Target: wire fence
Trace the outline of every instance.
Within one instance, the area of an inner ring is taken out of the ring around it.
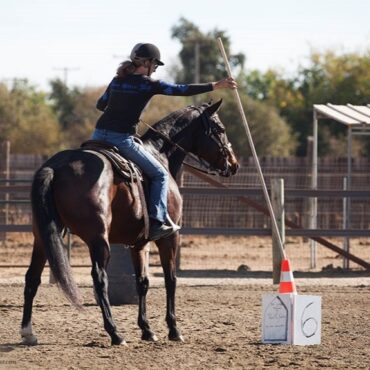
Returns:
[[[184,198],[184,225],[191,227],[234,227],[257,228],[270,227],[270,218],[247,206],[236,197],[228,197],[196,195],[187,194]],[[305,158],[293,158],[261,158],[261,167],[268,187],[272,178],[284,178],[285,190],[298,189],[311,189],[311,169],[309,161]],[[347,175],[347,158],[321,158],[318,165],[318,188],[324,190],[343,190],[344,179]],[[342,229],[344,220],[343,199],[330,197],[320,197],[318,204],[318,212],[317,227],[323,229]],[[230,188],[260,188],[252,157],[243,163],[237,175],[229,178],[217,178]],[[301,197],[291,198],[285,198],[285,212],[288,218],[300,225],[308,227],[310,215],[309,199]],[[352,190],[370,190],[370,160],[366,158],[357,158],[352,160]],[[370,227],[370,199],[351,199],[351,228],[366,229]],[[211,186],[189,173],[184,172],[183,187],[209,187]],[[264,199],[260,196],[254,198],[264,205]]]
[[[184,212],[183,225],[187,227],[263,228],[270,227],[270,221],[268,217],[240,202],[238,197],[214,195],[198,195],[185,194],[184,199]],[[311,183],[311,169],[309,161],[305,158],[290,157],[290,158],[263,157],[260,160],[263,173],[268,187],[272,178],[284,178],[285,190],[294,189],[310,189]],[[12,224],[23,224],[31,222],[31,210],[29,202],[29,190],[25,191],[14,191],[8,195],[0,194],[0,224],[4,221],[6,211],[7,223]],[[347,174],[347,158],[320,158],[318,166],[318,188],[325,190],[343,190],[343,181]],[[0,184],[9,181],[15,181],[19,184],[31,181],[34,171],[47,159],[43,156],[25,155],[10,155],[10,172],[6,180],[4,174],[0,177]],[[339,198],[326,198],[320,197],[318,204],[318,228],[327,229],[339,229],[343,227],[343,200]],[[253,157],[241,163],[240,171],[233,177],[216,179],[231,188],[260,188],[259,180],[254,166]],[[307,227],[309,220],[309,199],[300,197],[294,198],[290,197],[285,199],[285,213],[295,223]],[[353,158],[352,163],[352,190],[370,190],[370,158]],[[370,225],[370,199],[351,199],[351,228],[362,229],[368,229]],[[211,186],[188,172],[183,172],[182,187],[195,187],[206,188]],[[255,196],[254,199],[264,204],[263,196]]]
[[[237,268],[244,259],[248,264],[252,269],[271,269],[271,243],[269,237],[262,242],[252,237],[212,237],[206,238],[186,236],[183,240],[183,246],[181,268],[191,268],[196,264],[198,268]],[[236,196],[184,194],[184,205],[183,228],[229,228],[231,236],[236,229],[258,229],[271,227],[269,218],[243,202]],[[31,224],[31,209],[29,201],[29,188],[34,171],[47,159],[41,156],[11,155],[7,175],[0,166],[0,185],[17,184],[17,190],[7,194],[0,193],[0,224],[8,223],[14,227]],[[300,189],[310,189],[311,181],[311,166],[307,158],[260,158],[261,165],[268,187],[272,178],[284,178],[285,190]],[[318,164],[318,189],[343,190],[343,178],[347,175],[347,158],[321,158]],[[318,198],[318,229],[341,229],[343,225],[343,200],[339,198]],[[238,174],[229,178],[216,178],[230,188],[261,189],[252,157],[242,163]],[[307,197],[287,197],[285,201],[285,215],[295,223],[307,227],[309,216],[309,206]],[[353,198],[351,204],[351,229],[368,229],[370,224],[370,199]],[[352,190],[370,190],[370,160],[366,158],[357,158],[352,160]],[[295,267],[306,269],[310,264],[310,256],[309,245],[301,238],[290,238],[286,245]],[[341,266],[341,260],[328,250],[320,249],[318,269],[330,265]],[[368,261],[370,244],[367,239],[362,238],[353,243],[350,250]],[[185,171],[181,182],[183,187],[209,188],[210,185]],[[5,260],[9,262],[9,256],[16,256],[10,246],[16,243],[18,250],[20,245],[13,237],[14,233],[6,233],[10,245],[3,252],[8,254]],[[262,195],[253,195],[254,200],[265,205]],[[87,254],[82,261],[89,261]],[[31,235],[27,233],[27,244]],[[80,248],[75,250],[80,254]]]

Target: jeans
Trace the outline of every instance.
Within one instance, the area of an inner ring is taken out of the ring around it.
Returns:
[[[165,222],[167,214],[167,199],[169,176],[167,171],[159,161],[141,145],[134,141],[132,134],[121,133],[103,129],[95,129],[92,136],[92,140],[102,140],[110,143],[116,146],[124,157],[138,165],[143,172],[149,179],[149,191],[150,195],[149,204],[149,217],[153,218],[161,222]]]

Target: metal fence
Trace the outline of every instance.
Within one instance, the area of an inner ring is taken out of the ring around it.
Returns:
[[[258,229],[270,227],[269,217],[247,205],[240,202],[238,196],[234,196],[216,193],[206,195],[187,192],[184,196],[184,216],[183,223],[185,227],[199,228]],[[285,183],[285,189],[288,196],[285,203],[285,210],[287,217],[296,223],[307,227],[309,223],[309,199],[296,191],[310,190],[310,164],[306,158],[268,158],[261,158],[261,166],[268,186],[272,178],[283,178]],[[0,224],[7,223],[12,225],[29,224],[31,219],[31,210],[28,202],[29,196],[29,189],[18,187],[30,181],[35,170],[45,159],[41,156],[10,155],[10,170],[5,180],[4,172],[1,177],[3,186],[8,183],[13,185],[17,184],[18,188],[13,187],[10,193],[0,192]],[[322,158],[319,162],[319,190],[343,191],[343,181],[347,172],[347,158]],[[321,194],[318,203],[318,217],[317,221],[319,229],[341,229],[343,225],[343,200],[339,197],[333,197],[331,193]],[[216,178],[231,189],[244,188],[258,202],[264,203],[252,158],[243,162],[238,174],[229,178]],[[354,197],[351,202],[351,223],[348,228],[359,229],[369,229],[370,223],[370,198],[360,197]],[[352,190],[363,191],[370,189],[370,159],[364,158],[355,158],[352,165]],[[200,179],[185,171],[182,183],[183,188],[210,188],[211,186]]]

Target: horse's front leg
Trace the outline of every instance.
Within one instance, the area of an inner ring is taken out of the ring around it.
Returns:
[[[146,315],[146,297],[149,287],[149,283],[147,267],[147,255],[145,250],[145,246],[138,245],[131,249],[131,254],[136,276],[136,282],[139,299],[138,325],[142,331],[142,335],[141,339],[148,341],[158,341],[157,337],[151,329],[148,321]]]
[[[176,324],[175,305],[176,279],[176,255],[179,243],[179,232],[165,239],[155,241],[159,249],[161,262],[164,274],[166,291],[167,301],[166,321],[169,329],[169,339],[175,341],[184,341],[184,340]]]
[[[122,337],[117,333],[117,329],[113,319],[108,298],[108,281],[106,269],[110,256],[109,243],[103,238],[88,243],[92,262],[92,268],[91,273],[98,302],[102,312],[104,323],[104,327],[110,336],[112,345],[126,345],[126,343]]]

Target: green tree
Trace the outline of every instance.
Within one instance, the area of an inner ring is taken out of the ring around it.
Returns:
[[[47,103],[45,94],[41,92],[37,92],[33,86],[29,85],[27,81],[21,80],[15,80],[12,87],[9,90],[4,84],[0,85],[0,141],[9,140],[11,143],[11,151],[17,153],[50,154],[60,148],[60,132],[58,122],[51,108]]]
[[[66,86],[64,82],[59,79],[49,81],[52,89],[50,96],[51,103],[55,113],[57,115],[60,127],[63,133],[63,146],[69,148],[78,147],[84,141],[90,137],[95,125],[97,119],[101,113],[95,108],[96,102],[102,92],[102,88],[76,88],[71,89]]]
[[[62,129],[68,129],[73,123],[77,118],[74,113],[76,102],[76,98],[80,93],[79,89],[75,88],[71,91],[68,87],[61,79],[50,80],[50,85],[52,90],[50,96],[51,103],[54,110],[57,116]]]
[[[370,93],[370,50],[363,54],[353,53],[347,53],[340,55],[332,51],[327,51],[323,53],[312,52],[307,66],[298,68],[297,73],[291,77],[285,77],[283,73],[271,70],[264,73],[257,71],[246,72],[244,78],[244,86],[251,97],[270,104],[276,107],[280,115],[286,119],[299,140],[297,155],[305,155],[306,149],[307,136],[312,134],[313,105],[330,103],[337,104],[368,104]],[[330,154],[343,155],[344,146],[338,143],[344,141],[345,126],[329,120],[325,122],[321,121],[319,136],[320,143],[319,147],[321,155]],[[370,154],[369,144],[357,142],[353,143],[358,154]]]
[[[206,33],[202,33],[197,25],[182,17],[176,26],[172,27],[172,37],[180,41],[182,48],[179,56],[182,63],[182,68],[175,70],[175,80],[187,83],[195,82],[195,45],[199,43],[199,68],[200,82],[206,82],[218,80],[225,77],[226,73],[223,59],[217,45],[217,37],[221,37],[227,54],[230,55],[231,41],[224,30],[215,29]],[[234,70],[234,74],[239,76],[241,98],[251,122],[251,129],[256,148],[260,155],[277,155],[286,156],[294,153],[296,146],[296,140],[285,121],[279,117],[278,111],[270,104],[259,102],[247,97],[244,91],[245,83],[244,65],[245,59],[244,53],[229,56],[231,66]],[[245,132],[233,99],[232,91],[217,92],[209,94],[214,97],[223,97],[224,103],[219,115],[227,127],[227,132],[230,140],[233,144],[235,150],[239,156],[246,156],[251,155]],[[256,95],[252,98],[262,100],[258,96],[261,87],[256,85]]]
[[[175,71],[175,81],[186,83],[191,83],[195,81],[195,74],[196,68],[195,63],[196,45],[199,44],[199,82],[208,82],[218,80],[225,77],[225,69],[223,60],[217,46],[217,37],[221,37],[226,51],[229,55],[230,47],[230,40],[225,31],[216,28],[206,33],[202,33],[197,25],[182,17],[179,21],[177,25],[172,27],[172,38],[176,39],[181,43],[182,47],[179,55],[183,68]],[[241,53],[230,56],[230,62],[233,67],[238,67],[243,68],[245,60],[244,54]]]
[[[366,53],[362,54],[352,53],[347,53],[339,55],[332,51],[327,51],[323,53],[313,52],[311,53],[309,66],[305,68],[300,68],[298,90],[304,98],[303,103],[303,109],[290,111],[286,108],[286,112],[282,111],[282,114],[287,116],[288,119],[294,122],[295,127],[300,126],[295,118],[298,114],[301,119],[301,124],[312,128],[312,108],[313,104],[323,104],[327,103],[338,104],[348,104],[363,105],[369,103],[370,89],[370,50]],[[321,154],[345,154],[345,145],[338,145],[338,140],[344,142],[345,140],[345,126],[331,120],[326,121],[320,121],[319,138],[321,142],[320,148]],[[357,149],[357,155],[365,155],[370,153],[370,148],[366,141],[362,141],[354,140],[354,149]]]
[[[297,142],[296,137],[293,135],[289,126],[285,120],[279,116],[277,109],[265,103],[254,100],[249,97],[244,92],[240,92],[240,96],[243,107],[247,117],[253,140],[258,155],[263,156],[289,156],[295,153]],[[229,139],[232,144],[237,155],[245,158],[251,155],[251,153],[247,137],[236,103],[230,91],[218,91],[214,93],[215,98],[223,98],[223,104],[219,112],[220,118],[225,125]]]

